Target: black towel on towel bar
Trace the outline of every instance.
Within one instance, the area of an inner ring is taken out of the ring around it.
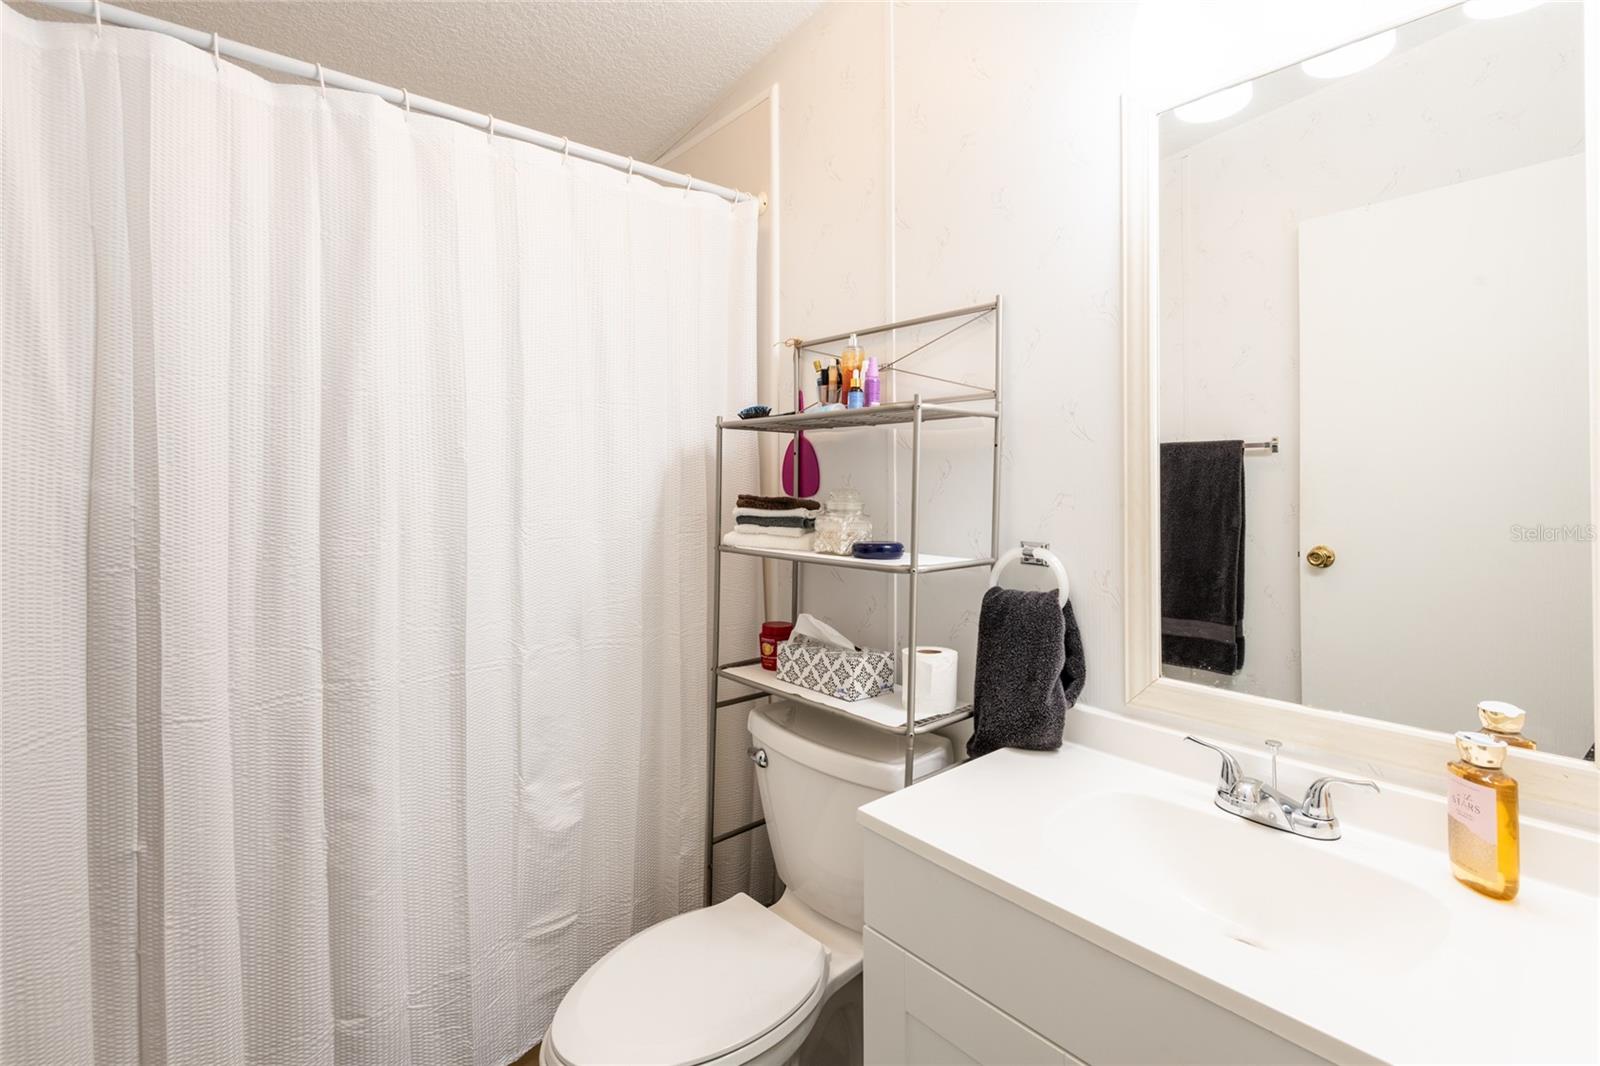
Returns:
[[[1167,664],[1235,675],[1244,664],[1245,486],[1242,440],[1164,443],[1160,447],[1162,659]]]

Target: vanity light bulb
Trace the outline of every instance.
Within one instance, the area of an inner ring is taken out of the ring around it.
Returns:
[[[1174,112],[1176,118],[1187,123],[1207,123],[1221,120],[1237,113],[1249,104],[1253,97],[1253,84],[1246,82],[1177,107]]]
[[[1546,0],[1470,0],[1463,7],[1463,14],[1470,19],[1483,20],[1505,17],[1521,13],[1543,4]]]
[[[1301,65],[1302,72],[1311,77],[1321,79],[1330,79],[1346,76],[1367,68],[1379,62],[1393,51],[1397,40],[1396,30],[1389,30],[1304,61]]]

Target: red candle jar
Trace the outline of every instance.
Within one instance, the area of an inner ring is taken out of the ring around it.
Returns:
[[[777,655],[778,645],[789,638],[793,629],[793,623],[781,621],[767,621],[761,626],[759,635],[761,663],[762,668],[769,671],[777,671]]]

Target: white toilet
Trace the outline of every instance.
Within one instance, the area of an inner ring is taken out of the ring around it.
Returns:
[[[904,739],[816,710],[779,702],[750,712],[748,726],[758,752],[757,776],[777,871],[788,889],[769,910],[742,893],[714,906],[666,920],[629,938],[593,965],[564,996],[540,1049],[543,1066],[699,1066],[763,1066],[791,1063],[840,990],[860,973],[862,954],[862,841],[854,813],[860,806],[901,786],[904,772]],[[950,741],[930,734],[917,737],[915,771],[919,778],[951,762]]]

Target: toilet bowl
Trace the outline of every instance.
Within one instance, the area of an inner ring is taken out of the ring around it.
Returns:
[[[741,894],[707,908],[668,919],[627,939],[592,966],[564,997],[545,1037],[540,1057],[544,1066],[776,1066],[806,1060],[807,1041],[830,1011],[853,997],[837,996],[861,971],[862,857],[855,812],[863,804],[900,786],[904,769],[904,739],[814,709],[777,702],[749,713],[749,733],[766,758],[756,771],[776,866],[787,891],[770,909]],[[934,772],[952,760],[950,741],[931,734],[916,738],[916,775]],[[836,1038],[827,1058],[839,1061]]]

